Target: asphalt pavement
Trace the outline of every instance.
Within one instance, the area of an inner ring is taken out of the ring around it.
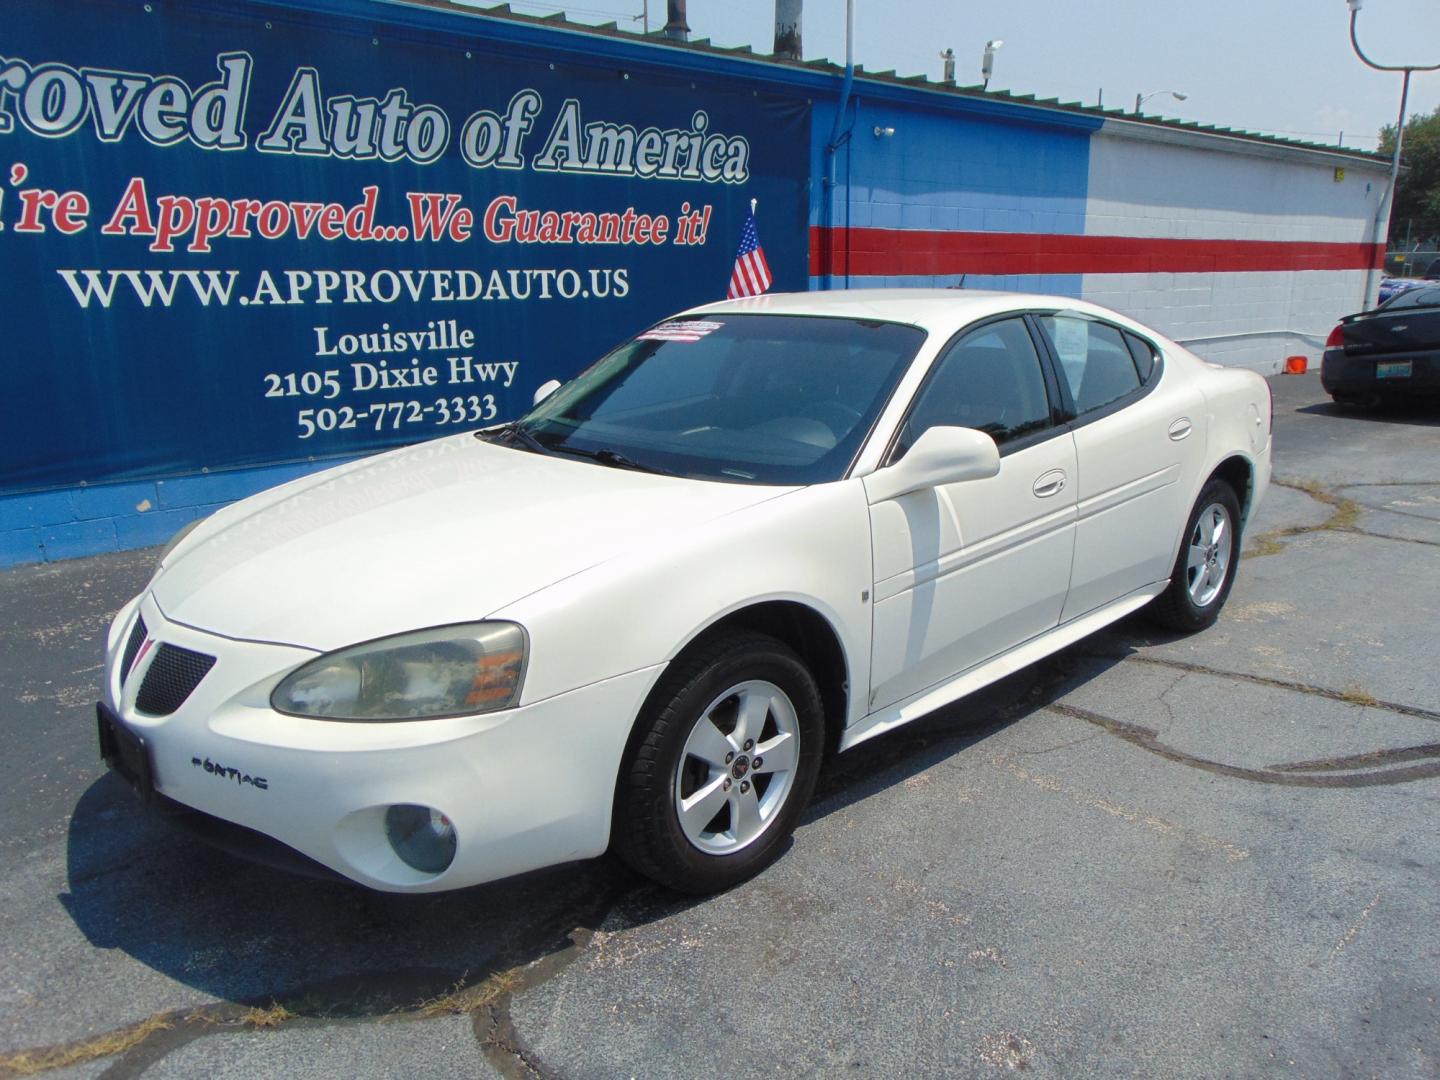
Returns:
[[[1276,377],[1276,482],[1247,538],[1239,579],[1220,623],[1195,637],[1161,635],[1136,616],[976,697],[834,759],[785,857],[757,879],[718,898],[678,900],[604,859],[452,894],[410,899],[290,876],[205,847],[150,813],[96,759],[93,713],[108,616],[147,579],[154,550],[0,572],[0,735],[7,778],[0,793],[0,1078],[37,1072],[56,1077],[313,1076],[699,1077],[800,1076],[1324,1076],[1440,1076],[1440,669],[1440,409],[1345,413],[1327,402],[1315,376]]]

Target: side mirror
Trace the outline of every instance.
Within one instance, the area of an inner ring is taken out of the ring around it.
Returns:
[[[542,384],[535,392],[532,401],[532,405],[538,405],[562,385],[560,381],[556,379],[552,379]]]
[[[995,477],[1000,469],[999,449],[991,436],[973,428],[938,426],[927,429],[900,460],[863,478],[869,504],[873,504],[894,499],[907,494],[946,484]]]

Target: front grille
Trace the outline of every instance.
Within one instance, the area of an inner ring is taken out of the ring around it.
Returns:
[[[160,644],[142,682],[135,704],[136,710],[150,715],[161,716],[171,714],[182,705],[215,663],[214,657],[169,644]]]
[[[121,680],[122,686],[128,678],[137,653],[147,634],[147,630],[143,617],[137,617],[135,625],[128,639],[122,656],[121,671]]]

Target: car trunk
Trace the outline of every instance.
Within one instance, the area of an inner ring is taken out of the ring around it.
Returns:
[[[1344,351],[1347,356],[1403,356],[1440,350],[1440,307],[1409,307],[1354,316],[1343,322]]]

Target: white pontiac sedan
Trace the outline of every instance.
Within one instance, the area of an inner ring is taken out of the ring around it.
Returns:
[[[643,873],[679,891],[713,892],[752,876],[779,853],[811,793],[823,759],[951,702],[1144,606],[1169,627],[1196,631],[1215,621],[1235,579],[1242,531],[1269,483],[1271,410],[1267,385],[1252,372],[1211,366],[1153,331],[1097,306],[1059,297],[907,290],[772,295],[698,308],[640,333],[511,423],[382,454],[290,483],[221,510],[172,542],[147,588],[119,612],[109,634],[99,737],[105,758],[143,793],[268,844],[278,840],[319,866],[376,889],[417,893],[462,887],[612,850]]]

